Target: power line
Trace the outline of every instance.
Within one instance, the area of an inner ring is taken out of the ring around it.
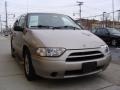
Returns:
[[[97,15],[85,17],[82,18],[89,18],[101,16],[104,14],[99,14]]]
[[[90,18],[102,16],[104,14],[99,14],[97,15],[85,17],[82,18]],[[106,14],[109,14],[113,13],[113,12],[109,12],[109,13],[106,12]],[[114,11],[114,13],[118,12],[120,10],[115,10],[117,11]]]

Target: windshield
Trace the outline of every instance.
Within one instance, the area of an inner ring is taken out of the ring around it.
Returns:
[[[30,14],[28,20],[28,27],[31,28],[47,28],[62,29],[66,28],[71,29],[81,29],[81,27],[74,22],[71,18],[65,15],[55,14],[47,14],[49,13],[46,14],[42,13],[44,14]]]
[[[112,34],[120,34],[120,31],[117,30],[113,28],[109,28],[108,31]]]

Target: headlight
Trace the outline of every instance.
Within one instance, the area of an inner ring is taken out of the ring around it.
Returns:
[[[105,53],[108,53],[109,51],[109,47],[106,45],[102,45],[101,48]]]
[[[44,56],[53,57],[51,56],[56,57],[62,55],[65,51],[65,49],[63,48],[38,48],[36,52],[37,52],[37,54],[44,57]]]

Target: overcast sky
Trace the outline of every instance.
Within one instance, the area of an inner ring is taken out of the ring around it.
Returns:
[[[82,17],[94,16],[95,15],[102,14],[104,12],[111,12],[112,10],[112,0],[6,0],[8,5],[8,13],[11,14],[16,14],[14,15],[18,16],[23,13],[30,12],[48,12],[59,13],[66,14],[74,18],[79,16],[77,15],[79,14],[77,14],[74,16],[73,17],[73,13],[78,13],[79,11],[79,7],[78,7],[76,2],[79,1],[81,1],[85,3],[82,6]],[[2,15],[2,19],[4,19],[5,12],[4,11],[4,4],[5,0],[0,0],[0,14]],[[114,0],[115,4],[115,10],[119,10],[120,8],[120,0]],[[13,17],[9,15],[10,20]]]

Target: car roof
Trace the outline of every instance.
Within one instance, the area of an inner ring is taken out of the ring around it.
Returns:
[[[38,13],[27,13],[27,15],[38,14],[49,14],[60,15],[64,15],[64,14],[52,13],[42,13],[36,12]],[[67,16],[66,14],[65,16]]]

